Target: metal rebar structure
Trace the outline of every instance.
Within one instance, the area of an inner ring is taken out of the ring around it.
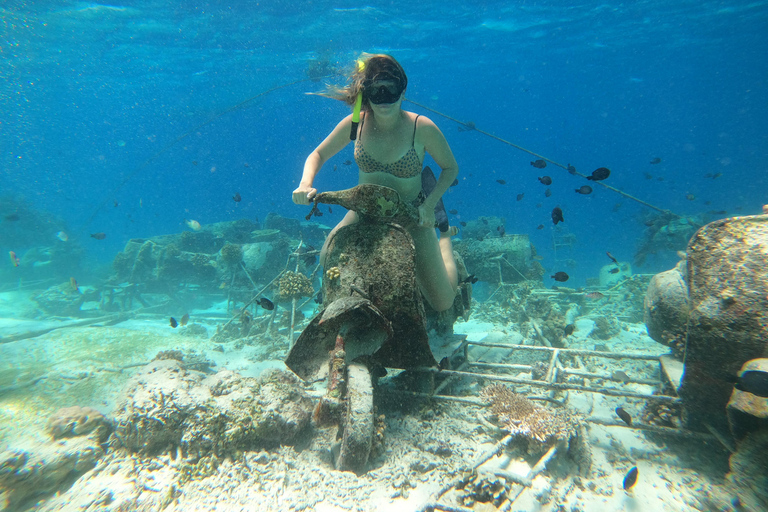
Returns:
[[[441,370],[437,368],[417,368],[412,371],[448,376],[431,394],[399,390],[393,392],[441,401],[460,403],[471,406],[485,407],[485,402],[479,399],[439,394],[451,383],[460,378],[515,384],[545,391],[549,396],[528,396],[532,400],[545,400],[563,407],[565,400],[556,400],[553,393],[574,391],[660,402],[668,404],[681,404],[679,396],[663,394],[668,382],[675,390],[678,386],[676,373],[670,370],[669,355],[627,354],[600,351],[473,341],[465,339],[454,351],[450,359],[461,359],[462,363],[457,370]],[[639,360],[659,363],[660,380],[594,373],[586,371],[581,357],[587,357],[617,360]],[[547,367],[541,379],[526,378],[500,374],[502,372],[524,372],[533,370],[533,365],[526,364],[494,363],[471,359],[470,346],[507,350],[507,358],[515,354],[526,353],[539,353],[547,356]],[[524,476],[503,471],[492,473],[518,485],[499,510],[510,510],[516,500],[530,488],[533,478],[545,469],[546,464],[553,458],[560,447],[554,444],[541,458],[529,473]],[[633,422],[629,424],[604,418],[589,416],[584,422],[597,425],[647,431],[680,437],[712,440],[712,435],[680,429]],[[443,510],[448,512],[470,510],[464,507],[442,503],[440,499],[459,483],[461,479],[445,484],[419,511]],[[473,461],[468,471],[477,472],[482,464],[501,452],[514,437],[508,434],[492,448]],[[652,394],[623,390],[623,386],[630,383],[653,386],[659,394]],[[572,357],[578,367],[567,367],[565,356]],[[567,381],[569,376],[583,379],[586,383],[579,384]],[[603,385],[590,384],[591,379],[603,380]]]

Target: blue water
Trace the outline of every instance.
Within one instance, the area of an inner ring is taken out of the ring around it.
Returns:
[[[228,109],[277,86],[305,79],[309,61],[320,58],[347,67],[361,51],[392,53],[409,74],[408,98],[563,164],[572,164],[586,175],[599,166],[611,168],[610,185],[665,210],[685,215],[724,210],[730,215],[760,213],[768,185],[768,2],[655,0],[618,3],[588,1],[456,2],[194,2],[122,1],[111,4],[63,1],[3,2],[0,30],[0,197],[26,207],[20,220],[0,220],[0,250],[22,253],[34,246],[56,244],[55,231],[64,230],[94,264],[108,264],[129,238],[179,232],[188,218],[207,223],[246,218],[263,219],[271,211],[299,219],[308,212],[290,201],[307,155],[349,110],[341,103],[304,93],[320,90],[322,84],[305,81],[275,90],[222,115]],[[460,132],[455,122],[407,103],[405,108],[430,116],[444,132],[460,165],[460,184],[444,196],[465,222],[483,214],[506,217],[508,233],[529,233],[548,270],[558,271],[551,249],[551,209],[559,204],[565,212],[565,228],[576,236],[571,284],[581,285],[607,262],[606,249],[622,260],[631,261],[644,229],[641,205],[601,186],[587,197],[573,191],[587,182],[552,165],[541,171],[528,165],[533,156],[476,132]],[[351,145],[326,165],[315,183],[321,191],[355,185],[357,167],[341,165],[353,156]],[[640,272],[652,273],[668,268],[678,258],[670,251],[649,258]],[[550,199],[536,178],[545,173],[555,179]],[[28,216],[53,216],[46,229],[25,222]],[[336,211],[320,220],[332,226],[343,214]],[[11,266],[3,263],[2,280],[13,278]],[[108,234],[101,242],[88,236],[96,231]],[[242,203],[231,201],[235,192],[242,194]]]

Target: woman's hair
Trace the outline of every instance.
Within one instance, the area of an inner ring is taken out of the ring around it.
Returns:
[[[342,87],[328,85],[325,90],[314,94],[343,101],[350,106],[354,105],[359,91],[363,88],[366,83],[370,83],[376,80],[388,80],[397,82],[403,92],[407,87],[407,77],[402,67],[392,56],[385,54],[372,54],[364,53],[357,59],[365,64],[362,71],[356,60],[353,70],[350,75],[346,86]],[[362,105],[362,110],[370,110],[370,104],[364,93]]]

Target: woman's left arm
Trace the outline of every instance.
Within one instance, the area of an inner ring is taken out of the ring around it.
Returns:
[[[434,189],[425,200],[424,205],[429,207],[430,210],[434,209],[438,201],[451,185],[458,176],[458,165],[449,146],[447,141],[442,133],[436,125],[429,119],[422,116],[419,125],[419,137],[423,143],[426,152],[430,154],[441,169],[441,172],[436,185]]]

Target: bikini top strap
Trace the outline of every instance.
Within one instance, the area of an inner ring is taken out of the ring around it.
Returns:
[[[361,142],[361,138],[363,130],[364,121],[366,116],[365,113],[361,113],[361,118],[359,127],[358,132],[357,140]]]
[[[415,136],[417,125],[418,119],[420,116],[420,114],[416,116],[414,123],[414,127],[412,139],[412,147],[414,146],[415,142]]]

